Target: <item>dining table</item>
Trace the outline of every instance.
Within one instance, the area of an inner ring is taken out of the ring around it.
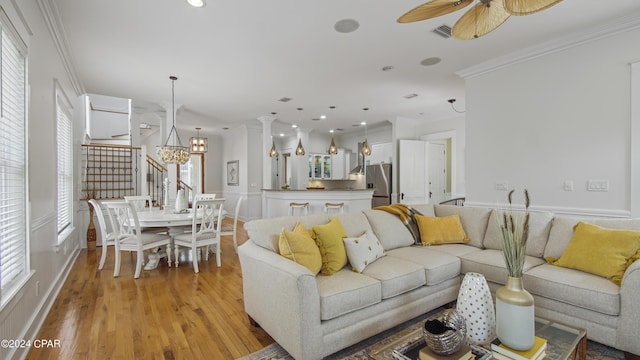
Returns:
[[[168,228],[171,239],[176,235],[184,233],[185,230],[190,231],[193,221],[194,213],[193,209],[185,209],[180,211],[176,211],[172,209],[167,209],[152,208],[143,210],[137,212],[140,227],[146,229],[158,228],[159,229]],[[160,248],[148,255],[148,261],[145,265],[144,270],[152,270],[157,268],[160,259],[167,256],[167,254],[164,248]],[[198,210],[195,213],[197,223],[201,222],[201,215]],[[223,217],[227,212],[223,209]]]

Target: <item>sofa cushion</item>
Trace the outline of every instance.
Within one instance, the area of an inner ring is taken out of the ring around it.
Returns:
[[[620,312],[619,286],[604,278],[577,270],[557,267],[549,264],[543,264],[529,270],[522,275],[525,288],[533,294],[570,304],[609,315],[618,316]]]
[[[359,212],[355,212],[339,214],[335,215],[340,221],[348,237],[355,237],[360,236],[368,231],[374,232],[365,214],[360,211]]]
[[[322,225],[316,225],[312,227],[313,231],[316,235],[316,241],[322,257],[322,265],[321,274],[327,276],[331,275],[335,272],[343,268],[348,262],[343,240],[347,236],[341,223],[337,217],[334,217],[329,223]]]
[[[579,222],[575,227],[573,237],[560,258],[546,258],[551,264],[563,267],[579,270],[604,277],[619,285],[629,261],[640,249],[640,231],[636,231],[604,228],[596,225],[583,222]]]
[[[315,242],[311,237],[310,232],[301,224],[299,223],[295,226],[294,231],[282,230],[279,240],[279,253],[283,256],[291,260],[304,266],[308,269],[315,275],[319,274],[322,264],[322,258],[319,249]]]
[[[422,215],[425,216],[429,216],[433,217],[436,216],[434,206],[433,204],[412,204],[414,205],[409,205],[411,208],[417,211]]]
[[[325,224],[329,221],[329,217],[325,214],[315,214],[313,215],[294,217],[290,216],[253,220],[245,223],[244,227],[248,234],[248,237],[257,245],[273,252],[278,253],[279,241],[280,233],[283,228],[291,231],[299,220],[306,228],[310,228],[314,225]]]
[[[458,257],[474,252],[481,251],[483,250],[474,246],[466,244],[442,244],[432,248],[437,251]]]
[[[346,267],[330,276],[321,276],[317,277],[317,281],[320,298],[320,311],[322,320],[329,320],[350,312],[381,302],[382,296],[381,283],[373,278],[356,273]]]
[[[573,236],[573,228],[579,221],[588,221],[582,218],[563,216],[555,216],[549,236],[549,239],[544,253],[544,257],[552,257],[559,258],[562,254]],[[640,219],[594,219],[588,219],[589,223],[611,229],[640,230]]]
[[[447,205],[435,205],[434,207],[436,215],[440,217],[458,214],[460,218],[463,227],[467,235],[470,239],[469,244],[479,248],[483,248],[482,244],[487,228],[488,220],[491,213],[491,209],[483,208],[477,208]]]
[[[360,273],[370,264],[385,255],[384,249],[377,238],[371,230],[359,237],[348,237],[343,239],[348,259],[353,271]]]
[[[387,255],[395,257],[414,263],[421,265],[425,269],[426,285],[434,285],[450,279],[459,276],[461,267],[461,263],[459,258],[452,255],[437,251],[437,247],[431,247],[413,246],[390,250]]]
[[[417,215],[415,217],[417,221],[420,233],[421,243],[424,245],[436,245],[450,243],[466,243],[470,241],[464,230],[460,221],[459,215],[455,214],[450,216],[440,217],[432,217]]]
[[[365,210],[364,213],[367,217],[370,224],[375,234],[378,238],[386,251],[399,247],[410,246],[415,243],[414,242],[413,236],[404,223],[397,216],[381,210]]]
[[[542,257],[546,246],[553,220],[553,214],[549,212],[530,212],[529,223],[529,234],[527,242],[526,254],[531,256]],[[487,231],[484,238],[483,244],[484,248],[502,250],[502,235],[500,227],[502,223],[502,217],[505,211],[493,210],[488,222]],[[514,217],[524,215],[524,211],[513,211]]]
[[[506,282],[508,276],[508,272],[506,268],[502,251],[493,249],[485,249],[485,250],[474,252],[461,256],[461,273],[474,272],[483,274],[487,281],[503,284]],[[523,273],[534,267],[545,263],[544,259],[528,256],[526,256],[523,271]]]
[[[424,266],[395,257],[386,256],[370,264],[362,273],[362,274],[380,281],[382,289],[382,300],[410,291],[426,284]]]

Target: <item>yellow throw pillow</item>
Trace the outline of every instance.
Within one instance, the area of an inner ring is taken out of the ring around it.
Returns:
[[[279,253],[283,256],[304,266],[310,270],[315,276],[319,273],[322,266],[322,259],[319,248],[311,237],[309,231],[302,225],[298,226],[297,224],[293,231],[282,229],[279,240]]]
[[[640,231],[606,229],[589,223],[579,222],[574,228],[574,234],[567,247],[559,259],[549,257],[545,259],[550,263],[558,266],[575,269],[604,277],[619,285],[627,267],[631,264],[631,260],[640,249]]]
[[[460,221],[459,214],[443,217],[429,217],[416,214],[415,217],[417,221],[420,233],[421,241],[423,245],[435,245],[453,243],[466,243],[470,241],[465,232]]]
[[[328,224],[322,225],[317,225],[312,227],[313,231],[316,235],[316,240],[322,259],[322,264],[321,275],[331,275],[335,272],[340,270],[346,265],[348,261],[343,239],[347,237],[344,228],[336,216]]]

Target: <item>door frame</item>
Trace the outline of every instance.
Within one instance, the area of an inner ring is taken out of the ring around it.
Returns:
[[[457,168],[457,130],[450,130],[448,131],[439,132],[420,136],[420,139],[426,141],[442,141],[451,140],[451,149],[450,153],[451,161],[451,167],[450,171],[451,179],[451,196],[457,196]]]

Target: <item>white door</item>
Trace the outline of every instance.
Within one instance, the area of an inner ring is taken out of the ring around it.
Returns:
[[[400,202],[407,204],[420,204],[428,202],[427,191],[427,180],[426,171],[427,167],[426,148],[426,142],[418,140],[399,140],[399,150],[398,157],[399,167],[398,171],[399,183]]]
[[[445,200],[446,190],[446,148],[444,144],[434,143],[428,143],[428,158],[429,198],[429,203],[437,204]]]

